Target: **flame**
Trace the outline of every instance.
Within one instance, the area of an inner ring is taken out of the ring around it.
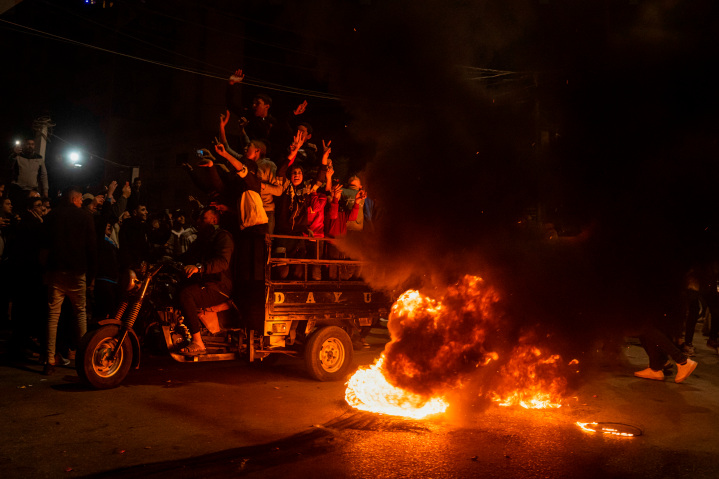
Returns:
[[[467,275],[460,281],[449,287],[440,299],[431,298],[415,290],[406,291],[397,300],[391,310],[388,327],[392,339],[385,349],[384,374],[392,385],[425,397],[444,396],[446,392],[459,386],[463,375],[475,370],[476,366],[486,364],[496,356],[484,347],[488,333],[500,326],[502,315],[494,310],[499,298],[498,294],[479,277]]]
[[[484,343],[499,338],[498,344],[507,344],[503,340],[510,329],[498,306],[499,294],[478,277],[468,275],[451,287],[437,300],[414,290],[409,290],[402,294],[392,307],[388,325],[391,338],[382,355],[374,365],[359,370],[348,380],[345,399],[352,407],[362,410],[417,419],[444,412],[448,408],[447,396],[451,391],[461,388],[469,376],[480,374],[484,385],[480,394],[502,406],[518,405],[530,409],[559,407],[568,384],[563,374],[566,366],[559,355],[546,353],[536,346],[531,333],[520,337],[519,345],[504,352],[495,350]],[[573,359],[569,365],[575,365],[579,362]],[[497,369],[492,366],[496,363],[502,365]]]
[[[528,409],[559,408],[568,383],[559,369],[561,365],[561,357],[557,355],[546,355],[537,347],[525,344],[521,344],[512,351],[509,361],[499,370],[499,380],[488,396],[501,406],[519,405]],[[577,360],[572,360],[570,364],[577,362]]]
[[[356,409],[390,415],[421,419],[430,415],[444,413],[449,404],[441,397],[425,398],[389,384],[383,374],[382,368],[385,358],[384,353],[372,366],[357,371],[348,381],[344,399]]]
[[[632,433],[622,432],[615,428],[607,425],[603,425],[599,423],[595,422],[588,423],[576,422],[576,425],[580,427],[583,431],[594,433],[598,432],[604,434],[622,437],[635,437],[638,435]]]

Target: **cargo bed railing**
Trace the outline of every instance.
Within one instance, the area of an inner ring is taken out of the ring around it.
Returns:
[[[326,249],[325,244],[337,242],[332,238],[324,238],[300,236],[278,235],[267,235],[268,252],[266,266],[266,278],[274,282],[290,283],[295,282],[311,282],[316,283],[322,281],[327,282],[360,283],[364,282],[359,278],[359,270],[370,263],[365,261],[342,259],[330,259],[322,258]],[[314,248],[314,258],[310,257],[300,258],[277,256],[276,249],[283,247],[278,239],[301,241],[309,243],[316,243],[305,247],[307,257]],[[309,273],[312,266],[327,267],[337,266],[336,278],[325,278],[325,274],[329,274],[328,271],[321,270],[322,279],[318,280],[309,277]],[[293,271],[288,272],[286,278],[279,278],[278,266],[286,266],[291,270],[293,266],[302,265],[302,278],[291,278]],[[357,279],[342,279],[342,267],[346,268],[355,267],[358,271],[353,275]]]

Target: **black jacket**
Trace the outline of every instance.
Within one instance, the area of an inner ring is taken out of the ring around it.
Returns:
[[[197,239],[190,246],[186,252],[177,259],[186,264],[202,264],[202,272],[198,275],[193,275],[192,279],[215,289],[229,295],[232,290],[232,281],[230,268],[234,246],[232,235],[227,230],[216,228],[210,232],[199,231]]]
[[[49,251],[47,267],[49,271],[57,271],[79,273],[86,273],[89,279],[94,277],[97,254],[97,243],[94,224],[91,214],[84,210],[73,205],[61,205],[50,212],[44,221],[45,229],[45,244]]]

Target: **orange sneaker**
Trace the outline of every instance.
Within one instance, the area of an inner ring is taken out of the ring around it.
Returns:
[[[664,380],[665,376],[662,370],[656,371],[650,368],[645,369],[640,371],[635,372],[634,375],[641,378],[657,380]]]
[[[689,359],[683,364],[677,364],[678,371],[675,380],[676,383],[680,383],[686,379],[695,369],[698,363],[690,359]]]

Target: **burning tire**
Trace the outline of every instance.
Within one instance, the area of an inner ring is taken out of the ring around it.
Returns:
[[[335,326],[328,326],[314,333],[307,342],[305,350],[305,358],[307,369],[311,377],[320,381],[331,381],[343,379],[347,374],[352,364],[353,352],[350,336],[342,328]]]
[[[120,327],[116,325],[106,325],[86,334],[77,352],[76,363],[76,369],[80,378],[87,383],[97,389],[110,389],[118,386],[128,374],[132,362],[133,350],[130,337],[126,337],[121,347],[117,351],[114,358],[110,360],[110,353],[117,345]]]

